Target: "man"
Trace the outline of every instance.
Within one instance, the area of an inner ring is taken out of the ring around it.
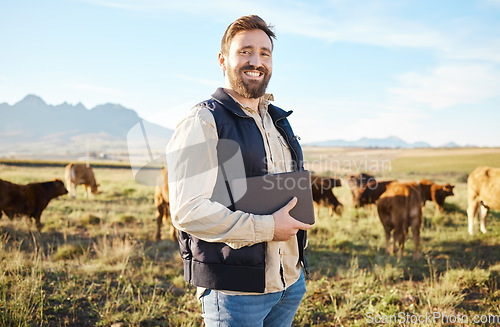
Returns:
[[[272,96],[264,93],[272,73],[272,57],[274,32],[260,17],[254,15],[241,17],[229,26],[224,34],[218,59],[225,77],[224,88],[217,89],[211,99],[196,105],[178,125],[167,148],[167,164],[169,168],[170,200],[172,220],[179,233],[180,252],[184,262],[185,280],[198,287],[198,295],[202,302],[204,322],[208,326],[290,326],[305,291],[303,268],[308,269],[303,253],[306,242],[306,231],[312,227],[295,219],[288,214],[296,203],[296,198],[271,215],[259,215],[232,210],[236,196],[228,185],[229,175],[236,173],[232,161],[240,154],[242,162],[240,166],[245,177],[302,170],[302,151],[286,118],[290,114],[271,104]],[[229,144],[237,144],[237,151],[228,150]]]

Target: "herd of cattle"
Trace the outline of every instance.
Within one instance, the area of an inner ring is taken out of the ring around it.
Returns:
[[[411,226],[415,247],[414,258],[419,258],[420,231],[423,209],[427,201],[434,201],[437,211],[443,211],[445,198],[452,195],[454,186],[449,184],[441,185],[423,178],[420,183],[412,182],[403,183],[393,180],[377,181],[373,175],[362,173],[355,175],[349,175],[347,179],[348,185],[351,191],[354,207],[358,208],[371,204],[376,204],[378,214],[385,231],[386,245],[386,251],[392,255],[397,242],[399,246],[399,258],[403,255],[404,242]],[[343,206],[335,197],[331,191],[327,191],[328,198],[324,197],[324,190],[319,191],[321,186],[327,184],[335,186],[341,186],[341,180],[321,177],[314,177],[312,182],[314,199],[316,203],[325,205],[330,207],[330,216],[333,211],[341,212]],[[324,181],[318,184],[317,180]],[[393,243],[390,242],[392,235]],[[325,184],[325,180],[330,180]]]
[[[55,179],[51,181],[39,183],[30,183],[25,185],[21,185],[13,183],[0,179],[0,220],[4,214],[11,219],[17,216],[26,216],[34,219],[38,230],[41,231],[42,225],[40,220],[42,212],[51,200],[65,194],[76,197],[76,185],[84,185],[86,197],[90,197],[97,192],[98,184],[97,184],[91,167],[86,165],[69,163],[65,168],[65,174],[66,184],[70,192],[66,188],[63,182],[59,179]]]
[[[371,175],[362,173],[348,176],[347,183],[351,191],[354,207],[361,207],[371,204],[375,205],[381,222],[385,231],[386,243],[386,251],[392,255],[397,242],[399,247],[398,256],[402,256],[406,237],[411,226],[415,246],[414,259],[419,257],[420,232],[423,211],[426,201],[432,201],[435,205],[437,213],[443,211],[446,197],[453,195],[453,185],[448,184],[442,185],[423,178],[420,182],[378,181]],[[0,179],[0,220],[3,214],[12,219],[16,216],[28,216],[35,220],[37,228],[40,232],[42,225],[40,221],[42,212],[52,199],[65,194],[76,197],[76,185],[83,185],[85,189],[85,196],[89,198],[98,193],[98,186],[91,167],[87,165],[70,163],[65,168],[66,187],[60,179],[47,182],[19,185]],[[472,236],[475,217],[479,214],[481,232],[486,233],[486,216],[489,209],[500,209],[500,168],[478,167],[469,175],[467,183],[468,206],[467,211],[469,225],[468,230]],[[333,194],[333,189],[342,185],[341,179],[311,175],[312,194],[317,216],[321,206],[329,208],[331,217],[334,212],[341,216],[344,206]],[[167,173],[163,168],[162,175],[163,182],[156,186],[154,198],[157,225],[156,240],[161,240],[161,229],[163,220],[168,221],[170,216]],[[169,235],[172,240],[176,239],[176,230],[171,226]]]

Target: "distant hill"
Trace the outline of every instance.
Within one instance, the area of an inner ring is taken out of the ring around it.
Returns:
[[[121,152],[127,156],[132,153],[136,156],[150,157],[151,153],[145,142],[156,155],[165,151],[165,146],[173,133],[171,129],[143,120],[134,110],[126,108],[118,104],[104,104],[88,109],[80,103],[72,105],[65,102],[59,105],[49,105],[41,98],[35,95],[29,95],[12,106],[6,103],[0,103],[0,157],[30,155],[58,155],[63,156],[80,155],[86,155],[87,150],[95,155]],[[409,143],[395,136],[384,138],[362,138],[356,141],[348,141],[340,139],[315,142],[302,145],[309,146],[377,148],[427,148],[432,146],[425,142]],[[455,142],[449,142],[441,147],[459,147]],[[146,130],[147,138],[143,137]],[[142,126],[137,123],[143,122]]]
[[[127,150],[127,136],[130,130],[142,120],[134,110],[128,109],[118,104],[104,104],[88,109],[80,103],[76,105],[65,103],[56,106],[46,104],[42,98],[34,95],[29,95],[12,106],[6,103],[0,103],[0,156],[35,154],[39,155],[50,154],[68,155],[73,154],[84,154],[87,150],[97,153],[103,153]],[[148,140],[152,148],[162,147],[170,138],[173,131],[156,124],[144,121],[147,126]]]
[[[355,141],[347,141],[340,139],[323,141],[310,143],[305,145],[314,146],[342,147],[351,147],[374,148],[427,148],[432,146],[425,142],[408,143],[400,138],[393,136],[385,138],[367,138],[365,137]],[[447,145],[451,147],[451,142]]]

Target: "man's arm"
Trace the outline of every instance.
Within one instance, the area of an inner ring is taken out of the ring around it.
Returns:
[[[267,241],[271,241],[274,237],[275,222],[272,215],[256,215],[239,211],[232,211],[222,204],[210,200],[217,180],[217,152],[216,147],[218,137],[213,116],[207,108],[194,108],[190,113],[178,126],[167,147],[167,160],[171,216],[175,227],[208,242],[223,242],[235,248]]]

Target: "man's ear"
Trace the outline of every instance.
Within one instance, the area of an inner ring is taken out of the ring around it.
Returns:
[[[219,52],[218,57],[219,64],[222,69],[224,74],[227,69],[226,62],[226,58],[222,52]]]

